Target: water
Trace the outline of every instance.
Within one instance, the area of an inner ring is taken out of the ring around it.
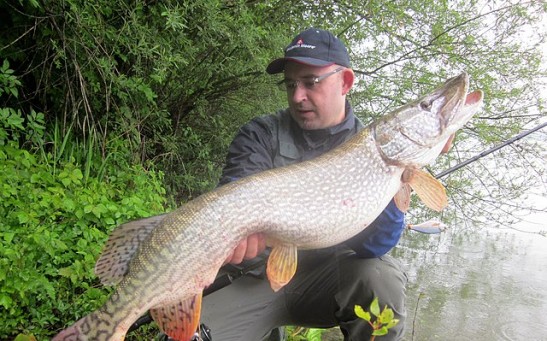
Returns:
[[[543,216],[535,225],[527,224],[525,228],[518,226],[511,228],[491,228],[468,230],[450,229],[439,235],[426,235],[407,231],[394,254],[405,264],[409,278],[407,290],[407,301],[408,315],[405,340],[547,340],[547,237],[538,233],[547,230],[547,217]]]

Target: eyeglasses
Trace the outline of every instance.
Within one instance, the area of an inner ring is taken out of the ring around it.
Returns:
[[[285,79],[282,80],[277,83],[278,88],[283,91],[294,91],[301,84],[305,89],[309,90],[313,90],[317,84],[326,78],[343,70],[345,67],[340,67],[331,72],[325,74],[317,77],[310,77],[299,80],[295,80]]]

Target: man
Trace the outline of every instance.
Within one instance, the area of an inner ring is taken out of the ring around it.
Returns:
[[[204,297],[202,322],[210,328],[213,341],[259,341],[277,326],[292,325],[315,327],[331,327],[339,325],[347,340],[369,340],[372,331],[368,324],[354,315],[355,304],[368,307],[375,296],[379,298],[380,306],[388,305],[400,321],[382,340],[395,340],[401,337],[405,321],[405,287],[407,279],[398,262],[385,253],[397,244],[404,227],[404,215],[391,203],[375,221],[362,232],[342,245],[320,250],[299,251],[297,273],[290,283],[274,294],[267,281],[259,276],[244,276],[225,288]],[[279,86],[287,92],[288,108],[272,115],[257,118],[242,127],[230,146],[225,167],[220,181],[221,185],[261,171],[311,159],[341,144],[363,128],[346,99],[355,81],[348,53],[343,43],[328,31],[312,28],[297,35],[285,50],[284,57],[271,61],[266,70],[269,74],[283,73],[284,77]],[[266,248],[263,234],[254,234],[241,242],[225,263],[237,264],[264,254]]]

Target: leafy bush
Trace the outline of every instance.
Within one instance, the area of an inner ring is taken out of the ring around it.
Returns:
[[[82,170],[73,163],[62,164],[54,171],[47,165],[40,163],[38,158],[27,151],[8,145],[0,147],[0,181],[1,185],[0,226],[0,292],[1,317],[0,338],[12,335],[19,331],[28,331],[38,335],[55,330],[65,323],[96,307],[104,299],[105,291],[99,289],[92,271],[94,264],[109,231],[118,224],[140,217],[152,215],[163,210],[164,200],[160,174],[146,171],[140,167],[134,167],[107,177],[103,182],[91,177],[84,184]]]
[[[284,94],[271,91],[273,79],[264,72],[265,64],[279,53],[291,34],[284,29],[280,35],[274,28],[288,25],[281,19],[286,17],[280,10],[287,10],[285,3],[263,4],[259,2],[231,2],[204,0],[188,2],[156,1],[142,2],[97,0],[92,2],[68,0],[64,1],[23,1],[6,4],[0,1],[0,29],[4,34],[0,35],[0,60],[9,58],[16,75],[22,76],[21,101],[11,101],[11,107],[17,107],[19,103],[31,103],[44,112],[48,129],[57,121],[61,132],[71,129],[73,135],[81,137],[95,136],[96,141],[108,149],[111,136],[122,137],[131,164],[152,162],[165,173],[166,188],[179,203],[194,197],[216,185],[227,147],[238,127],[251,117],[277,109],[280,98],[285,106]],[[251,104],[246,98],[260,98]]]
[[[90,141],[88,148],[70,148],[76,145],[75,138],[69,135],[44,143],[43,115],[33,112],[25,118],[20,109],[0,108],[0,114],[7,115],[0,125],[0,224],[0,322],[0,339],[11,339],[19,333],[32,334],[43,340],[68,323],[75,320],[96,307],[106,298],[106,290],[101,288],[93,273],[94,263],[108,234],[115,226],[130,220],[163,212],[166,201],[162,173],[146,169],[141,166],[130,166],[114,157],[95,157],[96,153],[92,152],[96,147]],[[12,90],[17,84],[2,83],[2,92],[17,95]]]

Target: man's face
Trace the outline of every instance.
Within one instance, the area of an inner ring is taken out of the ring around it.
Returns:
[[[351,84],[353,81],[353,73],[348,69],[342,70],[323,79],[318,83],[309,88],[304,85],[305,81],[309,84],[310,79],[324,75],[339,68],[338,64],[325,67],[314,67],[292,62],[286,62],[284,75],[286,80],[291,81],[301,81],[296,88],[287,90],[287,95],[290,112],[294,120],[299,124],[302,129],[311,130],[327,128],[334,126],[342,122],[345,116],[345,96],[352,84],[347,85],[347,72],[351,72]]]

